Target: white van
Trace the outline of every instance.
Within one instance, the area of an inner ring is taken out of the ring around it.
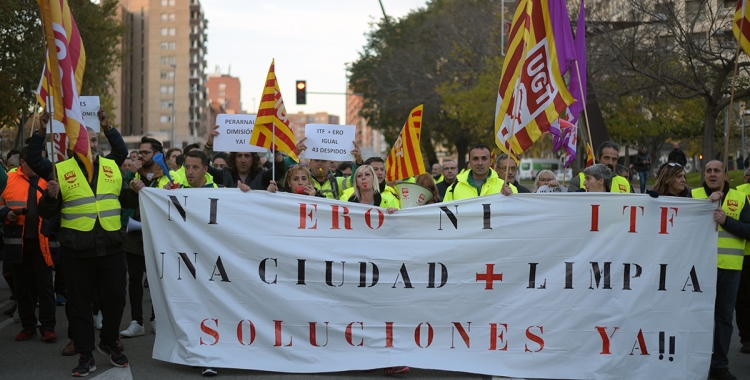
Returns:
[[[550,170],[554,173],[558,173],[563,167],[562,161],[555,159],[529,158],[522,158],[519,167],[518,180],[535,180],[538,173],[543,170]]]

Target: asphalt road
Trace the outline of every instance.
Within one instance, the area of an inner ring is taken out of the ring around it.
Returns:
[[[16,323],[0,314],[0,379],[56,379],[71,378],[70,372],[77,364],[77,357],[63,357],[60,353],[68,341],[66,334],[68,324],[63,307],[57,307],[57,333],[60,340],[54,344],[42,342],[38,338],[23,342],[15,342],[14,337],[21,329],[20,323]],[[190,378],[202,378],[198,369],[151,359],[151,355],[155,337],[153,333],[147,332],[145,336],[122,339],[130,364],[129,368],[121,369],[112,367],[107,358],[99,353],[94,353],[97,364],[97,370],[88,377],[103,380],[149,379],[168,380]],[[385,377],[381,371],[364,372],[359,371],[313,374],[292,374],[242,370],[219,369],[220,379],[323,380],[332,380],[378,378]],[[741,380],[750,380],[750,354],[740,354],[739,349],[739,339],[735,327],[735,332],[730,353],[730,371]],[[410,373],[399,377],[412,380],[425,379],[433,380],[452,379],[489,379],[491,377],[473,374],[428,370],[412,368]],[[0,310],[4,311],[13,304],[9,300],[10,292],[5,282],[0,279]],[[126,328],[130,321],[130,306],[128,302],[120,329]],[[144,299],[144,311],[150,310],[150,296],[147,290]]]

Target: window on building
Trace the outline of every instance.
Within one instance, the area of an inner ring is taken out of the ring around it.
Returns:
[[[170,109],[172,106],[172,101],[170,100],[161,100],[160,103],[160,108],[163,109]]]
[[[226,88],[226,84],[224,83],[220,83],[218,86],[219,89],[221,90],[225,90]]]
[[[223,97],[225,96],[225,91],[219,91],[218,94],[218,96]]]
[[[196,69],[191,69],[191,77],[198,77],[198,70]]]
[[[161,56],[160,59],[160,64],[163,65],[173,65],[175,62],[175,57],[173,56]]]
[[[175,28],[160,28],[160,32],[161,36],[175,36],[176,31]]]
[[[167,22],[167,21],[171,22],[175,21],[175,14],[173,13],[161,13],[160,16],[160,20],[163,22]]]
[[[167,50],[175,50],[175,42],[161,42],[160,45],[160,49],[164,51]]]
[[[175,6],[175,0],[161,0],[161,6]]]
[[[171,121],[171,115],[160,115],[160,122],[163,123],[170,123]]]
[[[174,91],[174,86],[170,85],[161,85],[160,88],[160,93],[163,94],[172,94]]]
[[[160,79],[173,79],[174,77],[174,71],[161,71],[160,74]]]

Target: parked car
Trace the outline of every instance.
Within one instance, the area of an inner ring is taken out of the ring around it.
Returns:
[[[518,178],[521,180],[535,180],[537,173],[542,170],[550,170],[556,173],[564,167],[560,160],[553,159],[531,158],[522,158],[519,167],[519,171]],[[558,180],[562,179],[561,175]]]

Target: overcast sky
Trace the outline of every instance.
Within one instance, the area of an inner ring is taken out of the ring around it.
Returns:
[[[340,116],[341,124],[345,123],[345,95],[307,95],[307,106],[296,105],[295,80],[306,80],[309,92],[344,92],[346,87],[345,64],[356,60],[366,41],[365,33],[370,30],[370,25],[383,17],[378,0],[277,0],[273,1],[245,0],[201,0],[208,22],[208,38],[207,73],[214,73],[219,65],[221,73],[228,73],[241,79],[242,109],[255,114],[262,93],[262,89],[271,61],[275,58],[275,70],[288,113],[311,113],[323,111]],[[401,18],[413,10],[425,6],[427,0],[382,0],[385,10],[389,17]]]

